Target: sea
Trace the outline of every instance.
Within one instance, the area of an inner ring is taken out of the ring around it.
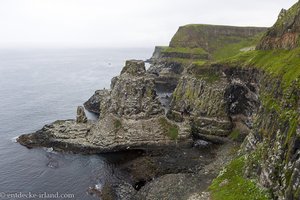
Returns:
[[[45,199],[76,199],[81,200],[98,199],[88,193],[88,188],[95,186],[99,187],[111,176],[112,166],[100,155],[85,155],[55,152],[50,148],[27,149],[16,142],[16,138],[21,134],[34,132],[40,129],[45,125],[59,119],[75,119],[77,106],[82,105],[98,89],[109,88],[111,77],[118,76],[127,59],[139,59],[144,60],[151,57],[153,49],[149,48],[141,49],[132,49],[116,48],[114,49],[0,49],[0,167],[0,199],[35,199],[39,197]],[[98,117],[88,112],[88,118],[95,120]]]

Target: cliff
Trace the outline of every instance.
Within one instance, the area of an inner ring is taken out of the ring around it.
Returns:
[[[300,18],[299,14],[300,10],[300,3],[298,2],[288,10],[282,9],[274,26],[269,29],[260,42],[257,47],[257,49],[265,50],[278,49],[292,49],[298,47],[299,47],[299,43],[300,23]]]
[[[216,59],[220,58],[225,51],[230,49],[233,52],[227,52],[227,57],[238,53],[240,49],[253,46],[257,42],[258,38],[262,33],[266,31],[266,28],[256,27],[245,27],[223,26],[218,25],[190,24],[192,25],[181,26],[171,40],[169,47],[172,48],[191,48],[189,49],[199,48],[203,49],[205,52],[209,53],[211,58]],[[235,47],[234,49],[229,47]]]
[[[138,188],[128,199],[150,199],[175,198],[179,199],[210,198],[215,200],[238,199],[300,199],[300,68],[300,50],[298,43],[300,17],[299,3],[287,11],[282,11],[277,22],[263,35],[265,28],[220,26],[210,25],[189,25],[180,27],[170,43],[169,47],[157,47],[151,60],[152,65],[147,72],[143,62],[134,60],[127,61],[119,76],[112,79],[110,90],[98,90],[84,106],[92,111],[100,114],[97,123],[86,120],[82,107],[78,108],[77,120],[63,120],[47,125],[37,132],[20,136],[18,141],[29,148],[38,146],[53,147],[57,150],[66,150],[89,153],[124,151],[131,149],[143,150],[146,156],[134,159],[125,165],[124,169],[134,181],[134,185]],[[173,94],[164,98],[169,98],[170,104],[166,105],[159,96],[161,92],[168,92]],[[208,163],[200,164],[204,156]]]
[[[204,62],[220,60],[237,54],[243,51],[253,50],[258,40],[267,29],[262,27],[244,27],[224,26],[214,25],[194,24],[180,27],[171,40],[168,47],[157,47],[154,52],[153,57],[149,60],[152,64],[148,71],[148,73],[155,75],[156,84],[159,91],[173,92],[184,70],[194,62]]]

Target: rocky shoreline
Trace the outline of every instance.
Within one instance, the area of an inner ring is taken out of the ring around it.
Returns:
[[[300,144],[299,79],[299,47],[298,40],[300,33],[300,3],[298,2],[290,10],[281,12],[277,22],[272,28],[238,27],[206,25],[188,25],[181,27],[172,39],[168,47],[157,47],[151,59],[151,66],[147,71],[143,61],[135,60],[127,61],[119,76],[112,78],[110,89],[98,90],[84,105],[87,110],[99,115],[99,119],[94,122],[87,120],[83,107],[78,107],[76,120],[61,120],[45,126],[37,132],[20,136],[17,141],[28,148],[41,147],[51,147],[55,150],[89,154],[100,153],[106,157],[108,162],[114,164],[114,177],[101,187],[90,188],[89,192],[103,199],[174,199],[185,200],[212,199],[216,200],[231,199],[299,199],[300,195],[299,166]]]
[[[90,188],[89,193],[99,195],[103,199],[152,199],[171,198],[179,195],[181,199],[185,199],[192,195],[201,195],[200,191],[204,192],[213,178],[217,175],[218,167],[213,169],[214,173],[203,172],[205,167],[219,158],[214,157],[223,144],[232,144],[224,138],[217,136],[202,135],[194,136],[190,133],[190,117],[185,114],[181,116],[186,119],[179,123],[167,118],[165,113],[169,113],[171,97],[159,97],[155,89],[155,83],[152,75],[146,72],[143,61],[131,60],[127,62],[119,77],[112,78],[111,90],[99,90],[84,104],[87,109],[100,115],[98,122],[87,120],[83,107],[78,107],[76,120],[60,120],[45,126],[40,130],[34,133],[22,135],[17,139],[19,143],[29,148],[42,147],[50,147],[57,151],[90,154],[102,153],[109,163],[116,164],[117,177],[120,176],[117,182],[108,182],[101,188]],[[179,181],[180,185],[174,186],[173,180]],[[133,160],[130,155],[136,155]],[[111,157],[116,158],[111,161]],[[156,190],[161,190],[158,194]]]

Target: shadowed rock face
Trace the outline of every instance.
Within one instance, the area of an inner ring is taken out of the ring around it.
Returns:
[[[298,1],[295,5],[288,10],[282,9],[278,17],[278,19],[274,26],[269,29],[261,41],[257,46],[257,49],[261,50],[282,49],[292,49],[298,47],[299,45],[298,41],[300,32],[300,4]]]
[[[90,99],[84,103],[84,105],[85,109],[91,112],[96,114],[100,114],[100,103],[104,101],[106,101],[110,94],[110,91],[106,89],[102,89],[104,90],[99,90],[95,91],[94,95],[90,97]]]
[[[207,68],[205,67],[200,68],[192,66],[186,71],[188,71],[180,80],[172,96],[171,106],[167,115],[169,119],[180,122],[186,121],[190,121],[192,132],[196,138],[204,135],[227,136],[231,133],[233,129],[237,129],[242,130],[241,134],[244,138],[249,133],[252,123],[252,116],[256,113],[259,106],[258,93],[258,88],[259,74],[257,70],[234,68],[227,68],[227,66],[213,65],[209,65]]]

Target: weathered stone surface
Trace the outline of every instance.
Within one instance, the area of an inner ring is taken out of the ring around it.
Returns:
[[[137,119],[142,118],[148,118],[152,116],[162,114],[164,111],[161,106],[156,94],[155,89],[154,79],[146,77],[144,72],[144,76],[139,76],[142,74],[138,73],[138,77],[128,73],[122,73],[119,77],[115,77],[113,80],[109,101],[104,101],[100,103],[100,116],[104,116],[108,113],[112,113],[120,117],[124,117]]]
[[[134,199],[153,200],[169,199],[186,200],[190,198],[194,194],[198,194],[201,189],[206,188],[210,185],[211,177],[207,176],[202,176],[198,174],[169,174],[160,177],[154,180],[148,184],[143,187],[140,191],[138,191]]]
[[[159,101],[154,88],[154,80],[150,77],[146,76],[145,66],[143,61],[130,60],[126,62],[126,66],[123,69],[121,75],[112,79],[112,86],[111,91],[102,90],[100,100],[100,117],[97,123],[91,124],[86,118],[83,107],[78,107],[76,123],[68,120],[64,121],[56,122],[50,125],[46,125],[43,129],[32,134],[24,135],[19,138],[19,142],[24,145],[30,147],[41,146],[52,147],[63,150],[88,153],[117,151],[137,148],[144,149],[150,147],[157,146],[176,145],[176,140],[183,140],[189,138],[189,133],[182,127],[177,125],[173,122],[167,120],[164,116],[164,109]]]
[[[84,104],[85,109],[91,112],[98,114],[100,114],[100,103],[104,101],[107,101],[107,98],[109,98],[110,92],[109,90],[103,89],[104,90],[99,90],[95,91],[94,95],[87,101]]]
[[[144,75],[146,71],[144,62],[140,60],[130,60],[126,61],[125,67],[122,69],[121,74],[121,75],[125,73],[127,73],[127,74],[135,76]]]
[[[289,94],[282,95],[283,93],[281,86],[275,78],[265,75],[261,77],[259,92],[261,96],[263,96],[261,105],[254,118],[253,127],[250,133],[245,139],[240,152],[242,155],[246,154],[247,162],[246,164],[245,175],[249,177],[253,177],[259,180],[260,184],[269,189],[270,189],[274,199],[299,199],[300,195],[300,185],[299,178],[294,178],[299,171],[299,138],[300,129],[299,120],[299,111],[297,111],[297,103],[291,103],[291,102],[300,100],[290,99],[293,94],[299,94],[299,88],[295,88],[298,86],[290,86],[294,89],[284,91]],[[265,99],[272,99],[273,105]],[[281,109],[276,109],[277,104]]]
[[[77,111],[76,122],[79,123],[85,123],[87,122],[87,118],[83,107],[82,106],[78,106]]]
[[[92,123],[89,122],[85,123],[78,123],[74,120],[59,120],[51,124],[46,125],[40,130],[34,133],[22,135],[16,140],[21,144],[30,148],[37,147],[51,147],[57,150],[61,150],[78,152],[85,153],[95,152],[96,146],[91,145],[87,140],[86,137],[92,127]]]
[[[256,113],[259,106],[258,91],[259,74],[257,70],[247,69],[241,69],[233,67],[229,68],[225,66],[210,65],[199,68],[195,66],[190,66],[180,80],[173,94],[170,109],[167,115],[169,119],[179,122],[186,121],[190,122],[192,131],[194,136],[205,135],[228,136],[233,129],[237,129],[242,140],[249,132],[252,127],[252,116]]]
[[[274,26],[269,29],[266,34],[257,46],[257,49],[265,50],[276,49],[292,49],[298,47],[299,45],[298,41],[300,32],[300,4],[298,1],[294,6],[287,10],[282,9],[278,17],[278,19]]]

